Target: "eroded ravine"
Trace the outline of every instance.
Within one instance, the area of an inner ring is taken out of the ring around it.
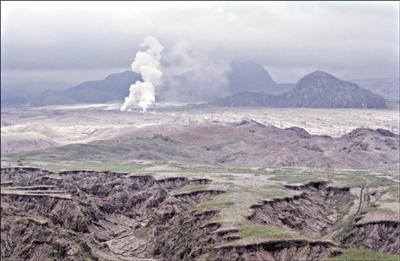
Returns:
[[[391,220],[380,220],[382,221],[377,221],[357,223],[352,225],[351,229],[342,235],[340,240],[342,244],[351,246],[353,247],[371,249],[376,250],[381,252],[395,254],[400,255],[400,222]]]
[[[369,206],[372,196],[365,197],[362,188],[357,212],[350,214],[355,204],[354,197],[350,192],[350,188],[345,187],[341,188],[328,186],[327,182],[319,181],[317,182],[312,182],[302,185],[287,185],[286,188],[300,191],[301,193],[292,197],[278,198],[263,201],[252,206],[253,212],[248,218],[252,222],[259,224],[289,228],[316,239],[326,239],[338,245],[376,250],[385,253],[400,254],[400,221],[386,220],[371,222],[360,222],[360,207],[364,205]],[[379,192],[374,192],[376,198]]]
[[[33,168],[2,168],[1,173],[2,182],[1,219],[1,257],[5,260],[43,260],[47,259],[66,260],[258,260],[320,260],[340,254],[341,245],[373,249],[384,252],[398,254],[399,244],[399,222],[352,223],[343,228],[342,222],[354,208],[354,197],[347,188],[334,188],[323,182],[313,182],[298,186],[287,186],[287,189],[298,190],[296,196],[266,200],[252,206],[253,214],[248,217],[250,221],[258,224],[292,229],[308,235],[308,239],[272,240],[254,243],[238,243],[240,229],[223,227],[221,223],[217,221],[220,214],[218,209],[200,211],[195,207],[200,203],[222,194],[224,190],[203,188],[212,181],[205,179],[190,179],[183,177],[171,177],[158,180],[151,176],[135,176],[124,173],[87,171],[69,171],[54,173]],[[189,185],[201,185],[201,189],[193,190],[177,193],[181,188]]]
[[[185,258],[189,243],[198,246],[205,233],[211,232],[215,227],[210,225],[204,226],[206,221],[216,215],[218,211],[200,213],[193,211],[193,206],[223,191],[207,190],[196,191],[174,196],[168,190],[190,184],[205,184],[211,181],[203,179],[191,180],[183,178],[175,178],[167,180],[157,180],[150,176],[132,176],[122,173],[86,171],[70,171],[54,173],[33,168],[5,168],[1,170],[2,185],[1,216],[2,224],[1,259],[43,260],[50,258],[68,260],[93,259],[108,260],[121,260],[167,258],[178,255]],[[172,246],[162,248],[175,232],[181,233]],[[185,225],[179,220],[184,220],[188,226],[187,230],[183,229]],[[198,232],[197,237],[192,235],[194,230]],[[163,239],[163,235],[169,235],[169,238]],[[181,240],[185,240],[185,244],[180,244]],[[209,247],[207,241],[204,247]],[[167,249],[177,249],[172,252]]]
[[[259,204],[251,206],[254,210],[253,214],[248,218],[255,223],[277,226],[282,226],[300,231],[304,234],[314,237],[319,238],[331,233],[335,228],[337,223],[342,220],[353,204],[353,200],[349,188],[338,188],[330,187],[324,182],[310,182],[305,185],[299,186],[286,186],[287,188],[301,191],[301,193],[292,197],[278,198],[264,201]]]

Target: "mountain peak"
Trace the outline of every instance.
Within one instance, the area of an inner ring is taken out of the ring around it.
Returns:
[[[313,72],[312,72],[306,75],[302,78],[299,80],[308,79],[332,79],[340,81],[341,80],[337,78],[331,74],[323,71],[318,70]]]
[[[241,92],[246,91],[254,92],[266,94],[278,94],[287,91],[290,87],[277,84],[272,78],[268,71],[261,65],[257,63],[251,61],[243,60],[234,60],[230,62],[230,69],[227,74],[227,77],[230,84],[230,91],[232,94]]]
[[[111,80],[130,77],[140,78],[140,75],[139,75],[135,72],[128,70],[125,71],[116,73],[113,73],[105,77],[104,80]]]
[[[333,75],[324,71],[319,70],[315,70],[317,71],[312,72],[309,74],[310,76],[323,77],[334,77]]]
[[[233,60],[230,64],[231,69],[237,73],[241,74],[240,73],[249,75],[249,77],[252,77],[262,75],[262,76],[267,82],[271,82],[275,83],[269,73],[264,67],[259,64],[252,61],[244,60]]]
[[[298,81],[296,85],[296,88],[308,88],[306,89],[312,88],[333,89],[337,89],[338,86],[344,86],[347,88],[357,88],[359,87],[355,84],[350,82],[344,81],[334,76],[333,75],[323,71],[315,71],[311,73],[307,75],[306,75],[299,80]]]
[[[357,84],[342,80],[326,72],[320,71],[315,71],[305,76],[298,81],[295,88],[289,93],[287,93],[286,98],[288,103],[297,107],[304,107],[337,108],[385,108],[385,102],[383,98],[359,87]]]
[[[385,108],[385,100],[381,97],[361,88],[357,85],[353,83],[339,79],[328,73],[321,71],[315,71],[305,76],[299,80],[294,88],[287,92],[278,96],[264,95],[260,93],[242,93],[218,100],[214,104],[225,106],[258,106],[281,107],[297,107],[320,108]]]

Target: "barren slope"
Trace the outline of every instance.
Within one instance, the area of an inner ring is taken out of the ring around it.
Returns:
[[[121,161],[129,160],[168,161],[176,162],[234,166],[273,167],[317,167],[371,169],[389,169],[394,170],[399,168],[399,136],[383,129],[357,129],[338,138],[327,136],[312,135],[300,128],[281,129],[273,126],[267,126],[251,120],[244,120],[238,123],[226,124],[221,123],[201,124],[183,127],[179,126],[171,126],[162,130],[157,127],[146,127],[108,140],[91,142],[87,144],[76,144],[53,148],[32,153],[22,153],[11,156],[26,160],[56,160],[60,161],[71,160],[77,161],[84,160],[108,160],[112,159]]]

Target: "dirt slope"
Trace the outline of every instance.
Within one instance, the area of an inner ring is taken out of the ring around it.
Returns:
[[[364,224],[352,223],[348,226],[338,226],[354,202],[347,188],[332,188],[322,181],[287,187],[302,192],[297,196],[261,202],[253,207],[254,213],[247,218],[253,222],[268,225],[285,226],[310,235],[309,239],[304,238],[283,240],[272,240],[248,244],[235,244],[239,230],[234,228],[222,230],[221,223],[214,220],[221,212],[217,209],[199,211],[196,205],[224,192],[220,190],[202,190],[180,193],[171,193],[171,190],[194,184],[207,184],[212,181],[205,179],[189,179],[182,177],[171,177],[158,180],[151,176],[132,176],[124,173],[85,171],[67,171],[54,173],[34,168],[1,168],[1,260],[44,260],[48,259],[67,260],[257,260],[319,260],[341,254],[341,245],[373,249],[388,253],[398,254],[399,245],[398,236],[400,232],[398,222],[368,223]],[[322,237],[329,234],[335,235],[335,239]]]
[[[375,169],[389,169],[393,170],[399,168],[399,136],[383,129],[357,129],[338,138],[333,138],[329,136],[311,135],[303,129],[295,127],[284,129],[271,126],[267,126],[251,120],[245,120],[240,122],[231,124],[218,123],[192,125],[185,127],[179,126],[167,128],[161,130],[157,127],[148,127],[108,140],[94,142],[87,144],[77,144],[44,150],[37,152],[16,154],[15,157],[30,160],[102,160],[130,160],[171,161],[187,163],[233,166],[270,167],[305,167]]]

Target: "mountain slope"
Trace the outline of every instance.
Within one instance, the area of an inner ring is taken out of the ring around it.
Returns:
[[[243,91],[258,92],[265,94],[280,94],[291,89],[293,84],[280,84],[273,81],[270,75],[261,65],[247,61],[234,61],[230,63],[230,68],[226,73],[226,77],[219,72],[214,71],[204,68],[185,72],[181,74],[165,78],[163,84],[157,91],[157,99],[168,101],[196,102],[201,101],[211,101],[217,97],[221,97]],[[65,90],[47,90],[39,94],[31,101],[31,105],[36,106],[40,106],[62,104],[87,103],[96,103],[114,100],[122,100],[129,94],[129,86],[141,78],[139,75],[130,71],[114,74],[107,77],[103,80],[86,82]]]
[[[48,89],[57,90],[68,88],[68,84],[64,82],[47,82],[43,81],[37,82],[31,82],[19,81],[21,82],[7,83],[8,82],[1,83],[1,107],[10,107],[27,106],[32,100],[32,98],[43,92]]]
[[[385,102],[383,98],[359,87],[359,86],[353,83],[341,80],[327,73],[321,71],[317,71],[305,76],[297,82],[296,87],[288,93],[284,94],[280,104],[279,105],[283,107],[301,107],[324,108],[385,108]]]
[[[355,83],[361,87],[370,91],[387,99],[391,99],[398,100],[400,99],[400,79],[398,78],[382,78],[378,79],[360,79],[350,80]]]
[[[291,89],[294,86],[290,84],[280,84],[274,81],[267,70],[260,65],[256,63],[248,61],[241,61],[237,60],[230,63],[230,69],[227,74],[228,82],[229,80],[230,92],[233,94],[244,91],[261,93],[264,94],[280,94],[285,92]]]
[[[385,108],[385,102],[384,98],[360,87],[354,83],[341,80],[325,72],[316,71],[301,78],[296,84],[295,88],[281,95],[276,96],[268,95],[264,95],[260,93],[241,93],[221,99],[215,100],[211,105],[226,106],[255,106],[278,107],[297,107],[320,108]]]
[[[85,82],[69,89],[58,91],[48,90],[40,94],[32,101],[31,105],[36,106],[52,105],[56,104],[91,103],[104,102],[112,100],[123,100],[129,93],[129,89],[130,85],[141,79],[139,74],[130,71],[126,71],[121,73],[111,74],[102,80]]]
[[[245,91],[250,92],[255,92],[265,94],[281,94],[293,88],[295,84],[281,83],[276,83],[265,68],[258,64],[250,61],[235,60],[230,63],[228,71],[220,72],[205,68],[188,71],[181,74],[170,77],[166,77],[164,84],[158,91],[158,96],[161,100],[186,102],[209,101],[229,95]]]

